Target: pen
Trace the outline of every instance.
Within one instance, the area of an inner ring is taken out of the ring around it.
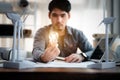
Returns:
[[[56,60],[60,60],[65,61],[65,58],[61,57],[56,57]]]

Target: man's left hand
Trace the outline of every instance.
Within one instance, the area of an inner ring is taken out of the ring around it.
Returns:
[[[76,63],[81,62],[84,60],[84,57],[79,54],[71,54],[71,55],[65,58],[65,61],[70,63],[74,62],[78,62]]]

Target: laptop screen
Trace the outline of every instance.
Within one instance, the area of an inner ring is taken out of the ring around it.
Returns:
[[[93,52],[92,57],[91,55],[91,59],[94,59],[99,60],[103,57],[105,50],[105,38],[101,38]],[[109,37],[109,47],[111,44],[112,41],[113,43],[113,38],[115,37]]]

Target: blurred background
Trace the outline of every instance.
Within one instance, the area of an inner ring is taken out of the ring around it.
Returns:
[[[106,25],[102,24],[99,26],[98,26],[103,19],[104,17],[104,10],[105,12],[105,16],[108,17],[116,17],[116,21],[112,24],[110,25],[109,29],[109,33],[112,34],[116,34],[120,35],[120,0],[106,0],[106,5],[105,2],[105,0],[68,0],[70,1],[72,5],[71,16],[70,20],[68,21],[68,25],[83,31],[92,45],[94,46],[94,41],[96,36],[93,35],[105,34],[105,26]],[[25,19],[23,29],[24,27],[24,36],[22,40],[21,38],[21,48],[22,48],[28,52],[31,52],[33,47],[33,44],[34,36],[37,30],[42,27],[51,23],[48,17],[48,3],[52,0],[0,0],[0,3],[7,3],[12,4],[13,8],[17,11],[17,13],[21,15],[21,18],[25,17],[23,18]],[[13,32],[13,26],[11,20],[7,18],[5,14],[4,13],[0,13],[0,47],[12,47],[13,36],[11,32]],[[5,8],[4,4],[1,8]],[[24,7],[28,7],[27,9],[23,9]],[[20,4],[26,4],[21,6]],[[104,3],[105,5],[104,7]]]

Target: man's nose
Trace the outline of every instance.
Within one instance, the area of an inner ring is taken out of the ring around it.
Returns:
[[[58,15],[57,22],[61,22],[62,20],[63,19],[59,16]]]

